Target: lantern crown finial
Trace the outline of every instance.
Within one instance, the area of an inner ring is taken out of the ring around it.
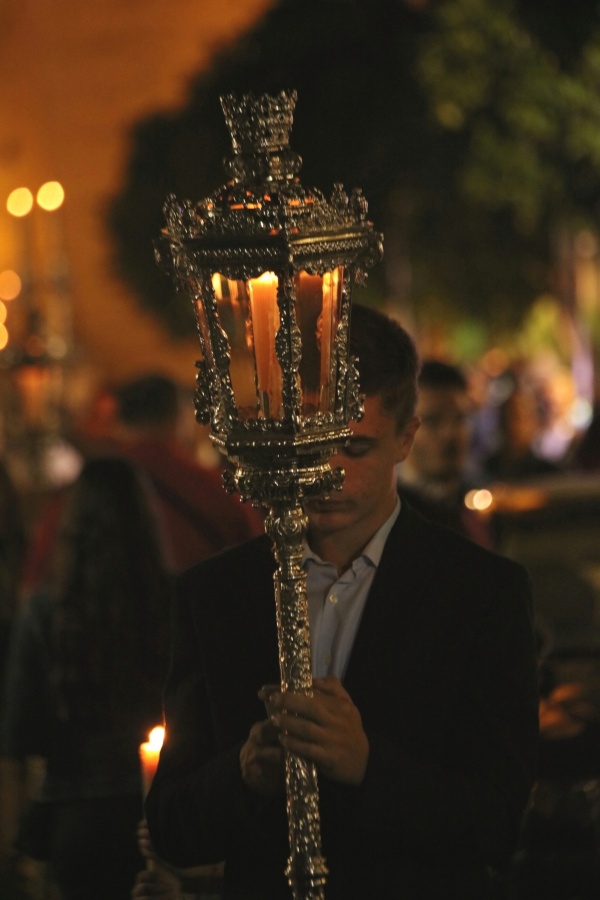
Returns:
[[[257,97],[252,94],[240,95],[228,94],[221,97],[221,105],[231,137],[234,153],[255,153],[260,150],[271,151],[288,147],[297,95],[297,91],[281,91],[277,96],[264,95]]]
[[[301,158],[288,147],[297,95],[295,90],[284,91],[276,95],[228,94],[221,96],[221,105],[232,142],[233,156],[225,162],[226,168],[236,181],[264,179],[274,181],[292,178],[300,168]]]

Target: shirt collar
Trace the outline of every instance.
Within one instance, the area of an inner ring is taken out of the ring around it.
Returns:
[[[397,495],[395,506],[393,512],[372,537],[358,558],[363,559],[377,569],[380,562],[384,547],[390,532],[400,512],[401,504],[400,499]],[[309,546],[306,538],[304,538],[303,547],[302,565],[305,567],[308,559],[320,564],[325,563]]]

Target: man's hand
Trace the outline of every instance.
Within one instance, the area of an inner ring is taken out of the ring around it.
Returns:
[[[240,766],[243,780],[250,789],[264,796],[273,796],[284,793],[285,787],[285,774],[284,751],[279,739],[279,730],[268,718],[266,720],[255,724],[251,729],[248,739],[241,749],[240,754]]]
[[[312,697],[301,694],[273,692],[267,697],[272,711],[271,721],[280,732],[279,741],[289,751],[315,763],[321,772],[334,781],[356,786],[362,782],[366,770],[369,752],[369,742],[363,729],[360,713],[336,677],[314,680]]]

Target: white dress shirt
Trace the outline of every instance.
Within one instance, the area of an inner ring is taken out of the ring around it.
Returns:
[[[335,565],[320,559],[305,542],[302,564],[307,574],[307,593],[310,629],[312,672],[314,679],[332,675],[343,680],[366,600],[390,531],[400,511],[400,502],[398,498],[394,511],[375,534],[361,554],[339,578]]]

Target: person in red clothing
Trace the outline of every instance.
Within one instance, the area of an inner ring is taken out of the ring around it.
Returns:
[[[258,511],[223,490],[220,467],[213,469],[200,465],[178,436],[179,404],[177,386],[163,375],[146,375],[129,382],[116,392],[116,412],[120,427],[115,449],[144,470],[148,475],[155,491],[168,564],[173,571],[179,572],[226,547],[234,545],[263,532],[262,517]]]
[[[113,392],[108,416],[105,411],[101,431],[84,429],[72,438],[85,458],[109,454],[124,457],[145,473],[154,511],[158,520],[164,558],[170,572],[176,574],[221,550],[264,532],[261,513],[223,490],[220,467],[210,468],[199,463],[179,433],[180,410],[178,386],[168,377],[158,374],[149,374],[134,378]],[[38,520],[28,551],[23,580],[23,590],[30,590],[42,581],[53,553],[57,528],[66,492],[61,490],[50,498]]]

